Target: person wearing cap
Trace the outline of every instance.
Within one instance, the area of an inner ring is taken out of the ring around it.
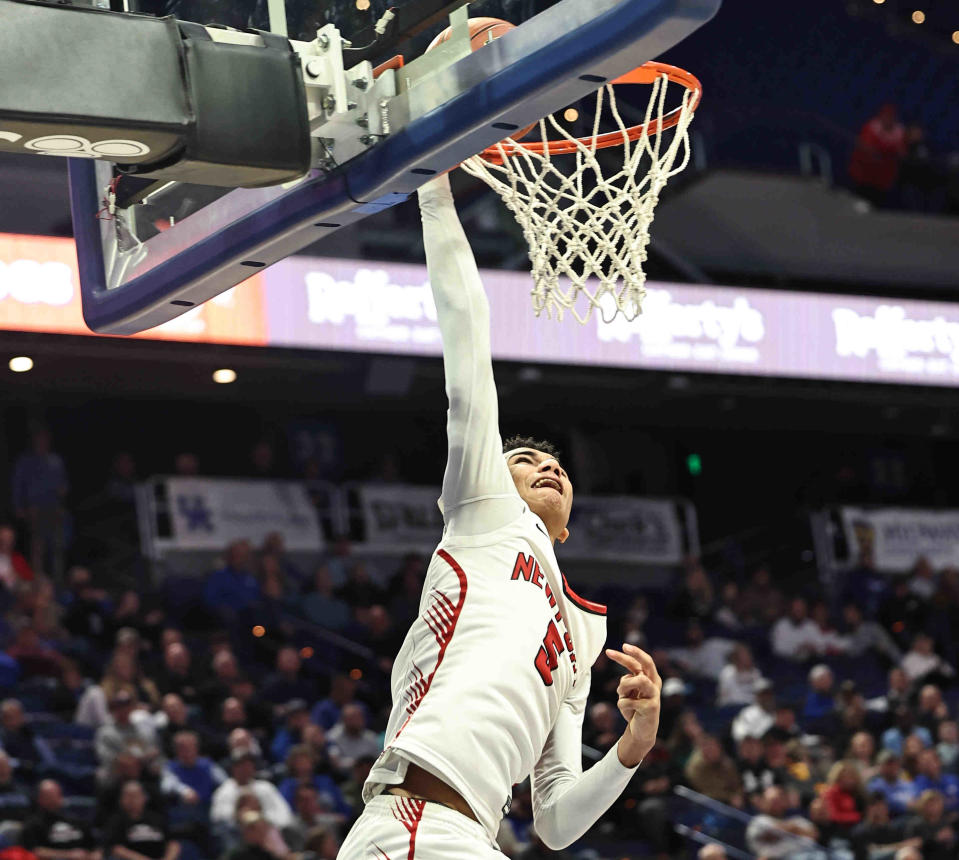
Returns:
[[[889,750],[884,750],[877,756],[878,774],[868,781],[866,788],[868,793],[880,793],[885,797],[890,812],[894,815],[900,815],[908,812],[918,795],[914,781],[905,778],[902,773],[899,755]]]
[[[679,717],[686,708],[686,696],[688,692],[687,686],[681,679],[675,677],[665,679],[661,693],[661,705],[659,737],[666,738],[671,735]]]
[[[748,705],[737,714],[732,723],[731,734],[734,741],[738,742],[747,736],[759,738],[763,737],[768,730],[774,726],[777,713],[775,695],[772,684],[769,680],[762,678],[756,685],[756,699],[755,703]]]
[[[254,810],[246,810],[240,814],[239,824],[242,843],[222,855],[222,860],[277,860],[276,855],[269,851],[267,847],[269,832],[269,823],[263,814]]]
[[[284,723],[276,732],[270,746],[270,752],[274,762],[283,762],[292,746],[303,742],[303,731],[310,722],[309,709],[306,700],[297,698],[287,702],[282,709]]]
[[[339,786],[328,774],[316,772],[316,760],[312,750],[308,745],[302,744],[291,748],[286,759],[286,777],[280,782],[278,787],[281,794],[291,807],[295,807],[295,796],[299,786],[308,785],[316,791],[319,804],[325,810],[336,814],[343,820],[349,820],[354,812],[344,798]]]
[[[211,823],[215,825],[229,825],[234,821],[237,798],[244,791],[253,793],[259,800],[265,817],[280,830],[292,824],[292,811],[276,787],[270,782],[256,778],[256,758],[252,753],[240,750],[233,754],[231,761],[231,776],[217,788],[213,794],[210,813]]]
[[[129,690],[121,688],[115,692],[109,701],[111,720],[97,730],[95,737],[95,748],[100,765],[100,774],[107,774],[115,757],[122,751],[133,751],[147,763],[155,761],[160,754],[155,725],[147,713],[136,713],[137,703]]]

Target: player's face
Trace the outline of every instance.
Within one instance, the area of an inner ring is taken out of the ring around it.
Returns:
[[[554,456],[532,449],[522,449],[511,456],[508,462],[510,472],[519,494],[529,506],[544,522],[552,538],[564,542],[568,536],[566,526],[569,520],[573,495],[573,488],[568,476]]]

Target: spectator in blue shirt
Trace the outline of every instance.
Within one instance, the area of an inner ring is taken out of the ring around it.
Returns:
[[[903,752],[903,745],[906,738],[913,734],[920,738],[924,747],[932,746],[933,740],[928,730],[924,727],[915,725],[915,714],[908,705],[900,705],[895,712],[896,725],[884,732],[881,739],[882,748],[901,756]]]
[[[885,750],[879,754],[877,761],[879,768],[879,773],[868,782],[867,789],[868,794],[880,793],[885,797],[890,813],[894,816],[907,813],[919,794],[914,781],[906,779],[903,775],[899,756],[891,751]]]
[[[809,691],[807,695],[801,718],[803,729],[808,732],[820,734],[826,734],[834,727],[835,703],[833,693],[834,677],[830,668],[824,664],[818,664],[811,669],[808,677]]]
[[[329,696],[316,704],[311,713],[311,721],[328,731],[340,720],[342,707],[355,701],[356,681],[346,675],[334,675]]]
[[[273,760],[279,762],[285,759],[291,748],[303,742],[303,731],[309,723],[309,710],[305,701],[301,699],[293,699],[282,708],[285,722],[277,731],[270,746],[270,750]]]
[[[302,670],[302,662],[296,647],[285,646],[279,649],[276,656],[275,671],[265,679],[260,689],[260,696],[265,700],[275,705],[283,705],[297,699],[308,701],[314,701],[316,697],[316,686],[310,678],[304,677]]]
[[[302,598],[300,606],[303,613],[310,621],[318,625],[338,632],[344,630],[350,623],[352,615],[348,604],[335,595],[333,582],[329,569],[326,565],[321,565],[314,571],[313,589]]]
[[[322,807],[343,816],[348,819],[352,816],[352,810],[345,800],[337,783],[328,775],[315,772],[315,760],[309,746],[298,745],[291,748],[286,759],[287,776],[279,783],[279,792],[293,808],[297,789],[301,785],[309,785],[316,789]]]
[[[943,774],[941,761],[935,749],[930,748],[922,751],[919,756],[918,761],[919,773],[914,780],[916,789],[919,794],[927,790],[934,790],[940,792],[944,798],[946,812],[954,812],[959,810],[959,777],[953,774]]]
[[[226,563],[224,567],[211,573],[207,579],[204,590],[204,601],[208,609],[219,615],[227,614],[227,619],[255,606],[260,597],[260,587],[253,573],[254,557],[250,542],[246,540],[237,540],[228,546],[225,553]]]
[[[198,802],[209,806],[214,790],[228,778],[223,769],[209,759],[199,755],[199,739],[197,733],[190,731],[180,731],[173,738],[174,759],[167,763],[167,769],[180,783],[193,791]]]

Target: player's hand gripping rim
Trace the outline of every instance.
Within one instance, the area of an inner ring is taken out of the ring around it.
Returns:
[[[628,768],[638,764],[654,746],[659,723],[662,680],[651,656],[637,646],[624,643],[622,652],[607,648],[605,654],[612,660],[625,668],[627,672],[620,681],[617,690],[617,707],[627,723],[627,728],[618,745],[619,760]]]

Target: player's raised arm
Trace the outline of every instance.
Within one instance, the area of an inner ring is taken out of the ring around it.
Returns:
[[[446,390],[449,401],[448,434],[449,451],[441,498],[446,523],[458,518],[467,522],[468,533],[498,528],[520,512],[522,505],[502,456],[502,445],[498,427],[498,406],[491,361],[489,305],[469,243],[456,213],[447,175],[422,186],[419,196],[428,269],[442,337]],[[482,511],[463,509],[472,502],[483,502]]]

